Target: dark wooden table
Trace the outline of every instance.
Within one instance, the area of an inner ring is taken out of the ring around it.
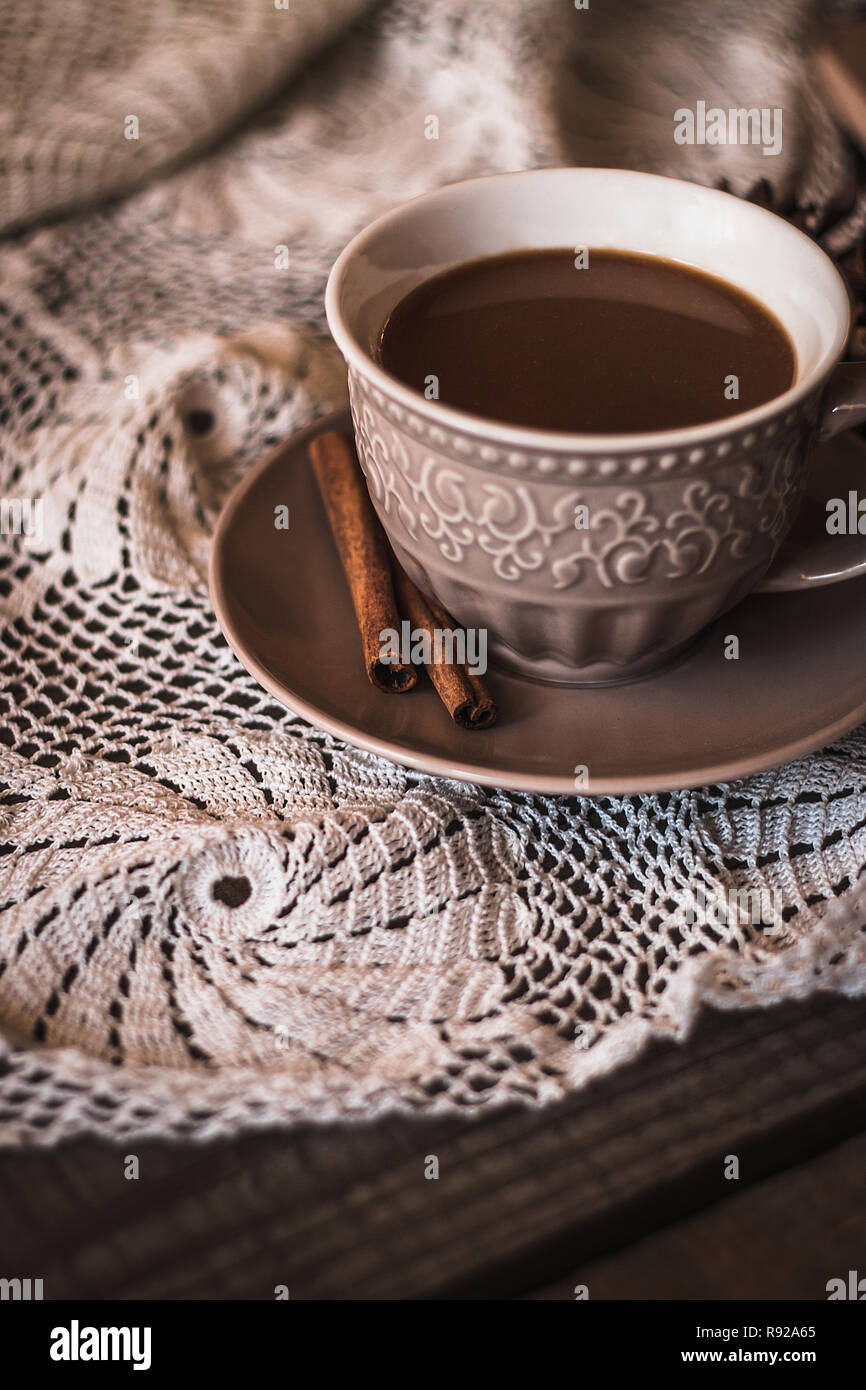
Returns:
[[[576,1285],[586,1285],[591,1299],[826,1299],[826,1281],[856,1268],[866,1275],[866,1008],[863,1003],[823,995],[808,1002],[749,1013],[708,1014],[686,1044],[657,1044],[640,1059],[556,1108],[445,1120],[391,1119],[373,1124],[262,1133],[205,1146],[74,1142],[53,1150],[0,1153],[0,1272],[43,1278],[45,1298],[273,1299],[275,1286],[287,1285],[292,1299],[573,1299]],[[138,1181],[124,1178],[124,1155],[134,1151],[141,1161]],[[424,1177],[429,1155],[439,1157],[439,1179]],[[739,1178],[726,1177],[731,1155],[739,1160]]]

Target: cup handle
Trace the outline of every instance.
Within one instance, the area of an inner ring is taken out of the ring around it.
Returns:
[[[866,422],[866,361],[838,363],[831,376],[822,400],[821,418],[818,427],[817,438],[819,442],[825,441],[846,430]]]
[[[810,520],[813,524],[805,534],[793,532],[783,543],[770,568],[752,591],[758,593],[783,592],[831,584],[866,572],[866,535],[831,536],[819,529],[827,514],[815,504]],[[816,440],[819,445],[846,431],[866,422],[866,361],[838,364],[831,376],[823,396]]]

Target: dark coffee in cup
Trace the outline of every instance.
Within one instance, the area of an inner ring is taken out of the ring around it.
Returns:
[[[772,313],[750,295],[708,272],[659,257],[606,249],[547,249],[523,251],[466,261],[422,283],[397,304],[382,329],[378,351],[380,364],[394,377],[433,400],[506,424],[577,433],[636,433],[683,428],[732,416],[772,400],[793,385],[797,355],[786,331]]]

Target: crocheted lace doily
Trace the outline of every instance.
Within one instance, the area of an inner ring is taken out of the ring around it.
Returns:
[[[252,1124],[552,1100],[631,1057],[651,1035],[684,1036],[701,1004],[745,1008],[828,988],[853,993],[866,988],[866,905],[859,883],[866,846],[866,739],[862,730],[815,756],[739,783],[662,796],[552,800],[431,779],[346,747],[277,706],[229,652],[212,615],[204,578],[209,536],[226,491],[265,448],[340,401],[344,376],[324,338],[320,295],[333,255],[364,220],[420,189],[474,172],[563,161],[563,144],[548,92],[561,45],[553,10],[510,3],[392,8],[356,22],[363,4],[293,1],[288,13],[235,3],[72,3],[26,11],[1,0],[0,61],[8,158],[0,178],[3,224],[18,230],[0,245],[2,496],[41,503],[22,516],[34,534],[5,536],[0,561],[0,1026],[0,1133],[5,1142],[45,1142],[76,1133],[216,1136]],[[252,127],[118,201],[87,211],[91,198],[125,190],[213,138],[304,64],[304,72]],[[687,911],[699,888],[711,900],[737,889],[761,890],[776,908],[762,925]],[[28,219],[76,204],[83,211],[22,231]],[[123,143],[126,115],[138,114],[140,141]],[[439,114],[439,141],[425,140],[425,116]],[[289,270],[275,268],[278,245],[289,247]],[[319,47],[352,20],[340,44]]]

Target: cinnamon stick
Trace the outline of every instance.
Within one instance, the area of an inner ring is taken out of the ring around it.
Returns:
[[[417,672],[411,664],[381,662],[380,657],[383,630],[400,628],[393,586],[388,543],[371,503],[363,475],[347,437],[336,431],[327,431],[315,437],[309,445],[309,455],[350,591],[361,637],[366,671],[372,683],[385,692],[404,692],[416,684]]]
[[[494,701],[483,680],[459,663],[434,659],[425,666],[431,681],[454,722],[460,727],[469,730],[483,729],[491,726],[496,720],[498,712]],[[434,600],[427,598],[407,576],[395,558],[393,564],[394,586],[401,612],[409,621],[413,629],[426,631],[430,635],[431,653],[437,650],[434,639],[437,628],[441,632],[456,628],[449,614]]]

